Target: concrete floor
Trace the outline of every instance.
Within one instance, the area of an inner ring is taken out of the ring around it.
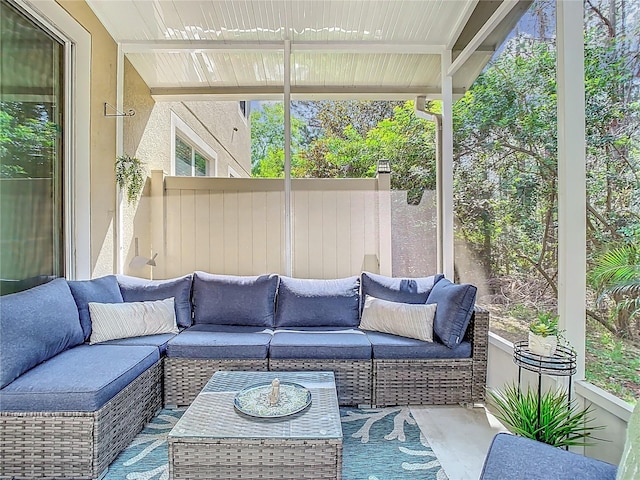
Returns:
[[[483,407],[467,408],[456,406],[416,406],[411,408],[411,412],[450,480],[478,480],[480,475],[485,457],[491,442],[496,433],[506,430],[498,420]]]

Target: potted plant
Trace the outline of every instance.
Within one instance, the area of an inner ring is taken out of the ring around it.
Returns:
[[[522,393],[517,385],[509,385],[501,391],[487,391],[496,409],[495,415],[512,433],[558,447],[579,446],[593,445],[589,440],[593,431],[604,427],[592,425],[591,410],[590,406],[580,410],[574,403],[569,403],[567,393],[563,389],[551,390],[538,396],[538,392],[530,389]]]
[[[116,157],[115,168],[115,172],[116,182],[120,189],[125,191],[128,202],[132,203],[137,199],[143,188],[146,178],[146,173],[144,163],[140,160],[127,154]]]
[[[560,333],[558,329],[558,323],[559,317],[555,314],[544,312],[546,313],[540,313],[536,319],[529,326],[528,346],[531,353],[543,356],[553,356],[557,348]]]

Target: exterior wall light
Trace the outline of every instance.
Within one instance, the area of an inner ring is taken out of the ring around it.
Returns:
[[[382,173],[389,174],[391,173],[390,161],[386,159],[380,159],[382,160],[378,160],[378,164],[377,171],[378,174]]]

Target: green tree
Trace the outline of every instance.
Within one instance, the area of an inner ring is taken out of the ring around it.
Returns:
[[[483,265],[488,279],[516,274],[526,278],[538,278],[546,282],[548,291],[555,297],[557,293],[557,160],[555,54],[555,38],[533,38],[529,33],[515,36],[487,68],[464,97],[454,105],[455,189],[457,235]],[[610,250],[612,244],[631,243],[640,229],[640,83],[639,26],[625,23],[627,18],[637,18],[640,11],[619,0],[603,1],[588,1],[585,10],[585,70],[587,145],[587,246],[589,269],[598,263],[599,252]],[[591,316],[610,328],[609,321],[589,310]],[[553,12],[540,1],[537,12]],[[548,28],[540,27],[541,36],[548,32]]]
[[[261,108],[251,111],[251,145],[252,177],[264,177],[283,176],[284,158],[284,106],[282,102],[262,103]],[[301,133],[304,123],[301,119],[291,116],[291,147],[292,157],[296,155],[300,145]],[[281,160],[281,165],[276,164]]]
[[[53,164],[51,160],[54,155],[59,128],[54,122],[49,121],[50,116],[45,104],[36,103],[32,104],[23,102],[1,102],[0,107],[0,177],[11,177],[49,178],[52,174],[51,169]]]
[[[555,232],[557,187],[556,148],[555,61],[554,49],[549,43],[530,42],[526,39],[516,39],[480,77],[463,98],[454,105],[455,187],[458,234],[483,263],[487,277],[512,273],[513,268],[525,272],[533,271],[547,280],[551,288],[555,290],[556,246],[557,241]]]
[[[598,294],[598,299],[601,303],[607,300],[612,302],[614,306],[611,312],[612,319],[615,325],[615,329],[621,336],[634,337],[632,326],[633,322],[640,320],[640,251],[636,244],[616,246],[597,255],[594,262],[594,267],[589,276],[589,280]]]
[[[328,135],[312,142],[307,149],[300,151],[294,173],[296,177],[339,178],[350,177],[355,178],[372,177],[376,175],[378,160],[389,159],[392,172],[391,183],[392,189],[409,191],[409,201],[413,203],[419,202],[425,189],[434,189],[436,181],[435,142],[435,128],[433,123],[417,118],[413,110],[413,101],[403,103],[393,102],[394,106],[389,116],[375,117],[380,112],[388,112],[383,107],[386,102],[363,102],[364,107],[358,112],[360,129],[349,124],[337,135]],[[326,132],[333,132],[344,123],[343,115],[347,106],[357,112],[356,102],[348,102],[344,108],[337,108],[338,102],[333,102],[331,111],[319,109],[323,114],[320,124]],[[371,108],[371,103],[377,103],[377,108]],[[337,117],[330,116],[328,112],[332,112]],[[387,108],[392,102],[387,102]]]
[[[319,101],[315,107],[315,119],[322,132],[324,137],[346,138],[347,127],[356,131],[361,137],[365,137],[370,130],[376,127],[381,120],[393,117],[395,107],[401,106],[403,102],[381,101],[365,101],[348,100],[344,101]]]

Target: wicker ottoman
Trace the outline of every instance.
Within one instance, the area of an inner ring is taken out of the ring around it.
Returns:
[[[342,432],[333,372],[241,372],[217,371],[169,434],[169,477],[176,480],[223,479],[340,479],[342,462]],[[237,392],[256,383],[270,382],[277,377],[282,381],[298,383],[308,388],[312,396],[312,405],[300,413],[279,419],[261,419],[249,417],[234,410],[233,401]]]

